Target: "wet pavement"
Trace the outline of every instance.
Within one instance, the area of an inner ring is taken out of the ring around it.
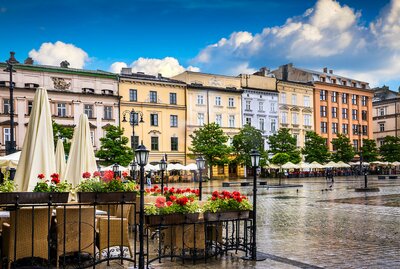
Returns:
[[[168,262],[161,264],[155,262],[152,266],[156,268],[266,268],[400,268],[400,179],[378,180],[376,176],[369,176],[370,186],[376,186],[380,188],[380,192],[363,193],[355,192],[354,188],[363,186],[363,178],[349,177],[335,178],[335,183],[331,184],[320,178],[288,179],[281,183],[304,185],[303,187],[287,188],[273,188],[263,187],[258,189],[257,228],[258,251],[268,254],[268,259],[260,262],[243,261],[238,256],[226,256],[219,260],[213,260],[209,263],[183,264],[179,261],[172,263]],[[216,189],[222,190],[222,181],[213,181],[204,184],[204,192],[206,196]],[[250,196],[253,187],[231,187],[223,189],[232,190],[240,190]],[[268,184],[276,184],[277,181],[269,180]],[[181,185],[193,187],[193,183]]]

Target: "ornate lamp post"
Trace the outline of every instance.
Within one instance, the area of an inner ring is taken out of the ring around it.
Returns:
[[[133,180],[136,180],[136,175],[137,163],[136,161],[132,161],[130,164],[131,176]]]
[[[10,56],[9,60],[6,61],[7,65],[6,69],[2,70],[9,73],[10,82],[9,85],[9,93],[10,97],[9,101],[10,109],[9,113],[10,117],[10,141],[6,141],[6,155],[13,154],[16,150],[15,140],[14,136],[14,100],[13,93],[14,89],[13,76],[13,72],[17,72],[13,69],[13,65],[18,62],[14,57],[15,52],[10,52]]]
[[[167,168],[167,163],[164,158],[162,158],[159,164],[159,168],[161,172],[161,192],[163,195],[164,191],[164,172]]]
[[[127,122],[127,121],[126,117],[128,113],[130,117],[130,123],[132,126],[132,133],[131,146],[132,150],[135,150],[134,144],[135,140],[135,125],[137,125],[140,123],[144,123],[143,117],[143,113],[140,111],[135,111],[135,109],[133,107],[132,110],[125,110],[122,115],[123,115],[123,118],[122,122]],[[140,115],[140,119],[139,121],[139,117]]]
[[[140,243],[139,250],[139,269],[144,269],[145,267],[144,256],[144,191],[144,171],[145,173],[144,168],[148,162],[149,152],[146,148],[143,144],[143,143],[135,150],[136,154],[136,158],[137,162],[140,167],[140,201],[139,224],[139,239]]]
[[[119,177],[119,165],[116,163],[115,163],[112,168],[114,173],[114,177],[115,179],[118,175]]]
[[[197,167],[199,171],[199,199],[201,202],[202,198],[202,170],[204,169],[205,165],[205,159],[201,156],[196,159],[196,161]]]

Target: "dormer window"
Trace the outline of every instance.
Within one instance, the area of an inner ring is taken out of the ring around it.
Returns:
[[[25,88],[38,88],[39,86],[39,84],[33,83],[25,83]]]
[[[95,90],[91,88],[82,88],[82,93],[93,94],[94,94]]]
[[[105,95],[113,95],[113,91],[108,89],[102,89],[102,94]]]

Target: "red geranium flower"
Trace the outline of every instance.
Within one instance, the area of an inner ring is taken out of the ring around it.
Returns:
[[[87,179],[90,178],[91,174],[90,172],[84,172],[82,175],[82,177]]]
[[[43,179],[45,177],[44,174],[39,174],[38,177],[39,179]]]
[[[128,176],[128,172],[124,171],[123,170],[122,175],[123,177],[127,177]]]
[[[93,174],[94,177],[100,177],[101,175],[101,173],[99,171],[95,171]]]

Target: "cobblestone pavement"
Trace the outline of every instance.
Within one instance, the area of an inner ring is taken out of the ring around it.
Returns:
[[[290,183],[303,184],[301,188],[259,188],[257,213],[258,221],[258,250],[267,254],[269,258],[265,261],[257,262],[244,261],[237,257],[226,256],[222,260],[196,264],[166,263],[162,264],[154,263],[153,267],[184,268],[321,268],[400,268],[400,207],[394,206],[399,204],[400,180],[380,180],[370,175],[370,186],[376,186],[380,187],[380,192],[366,193],[355,192],[353,188],[362,186],[363,179],[354,177],[342,178],[335,178],[335,182],[332,187],[324,179],[316,178],[287,180],[282,183]],[[205,184],[204,194],[209,194],[216,189],[221,189],[222,181],[214,181]],[[251,194],[252,187],[238,189],[245,193]],[[386,200],[390,202],[390,206],[385,206]],[[371,199],[381,201],[371,203]],[[238,188],[232,186],[231,190]]]

